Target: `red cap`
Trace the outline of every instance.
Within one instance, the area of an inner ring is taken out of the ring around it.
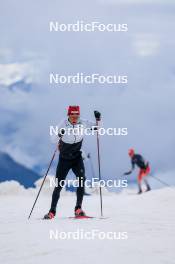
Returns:
[[[133,156],[135,152],[133,148],[132,148],[128,150],[128,154],[131,158]]]
[[[78,106],[69,106],[68,111],[68,115],[73,114],[81,115],[80,114],[80,107]]]

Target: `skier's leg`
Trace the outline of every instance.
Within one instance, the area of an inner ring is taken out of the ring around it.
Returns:
[[[75,209],[76,210],[81,208],[84,194],[85,187],[84,189],[85,177],[85,170],[83,161],[82,157],[81,157],[76,160],[76,161],[73,165],[72,170],[78,179],[78,185],[76,195],[77,193],[77,200],[76,204]]]
[[[60,182],[65,180],[68,173],[71,167],[71,162],[68,160],[67,160],[60,158],[57,166],[56,175],[56,182],[57,186],[54,189],[52,196],[52,200],[51,205],[50,212],[56,213],[56,207],[60,196],[60,192],[61,192],[63,186],[63,182]]]
[[[146,188],[146,191],[150,191],[151,189],[151,188],[146,178],[144,178],[144,182],[146,186],[147,190]]]
[[[143,175],[143,173],[142,169],[140,169],[137,179],[138,185],[138,190],[139,188],[138,193],[139,194],[143,193],[142,192],[141,184]]]
[[[150,167],[148,166],[145,172],[144,177],[144,182],[146,186],[147,190],[146,188],[146,191],[150,191],[151,189],[151,188],[146,178],[150,172]]]

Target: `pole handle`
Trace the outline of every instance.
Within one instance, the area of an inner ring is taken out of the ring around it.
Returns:
[[[97,129],[97,146],[98,162],[98,167],[99,181],[101,180],[101,169],[100,154],[100,150],[99,137],[98,128]],[[103,207],[102,192],[101,185],[99,186],[100,194],[100,203],[101,217],[103,217]],[[96,120],[96,122],[97,128],[98,126],[98,120]]]

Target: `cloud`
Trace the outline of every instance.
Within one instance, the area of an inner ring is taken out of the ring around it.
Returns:
[[[25,80],[26,83],[30,83],[35,82],[35,77],[37,74],[37,72],[36,67],[34,70],[34,64],[33,66],[31,62],[27,63],[14,63],[4,64],[0,64],[0,85],[7,86],[8,86],[16,82],[18,82],[22,80]]]
[[[160,42],[154,35],[155,34],[139,34],[135,37],[135,41],[133,43],[134,48],[136,53],[141,56],[151,56],[155,55],[159,52]]]
[[[10,62],[1,65],[1,83],[7,85],[22,77],[32,81],[33,87],[31,92],[27,94],[18,90],[13,93],[7,90],[1,89],[1,122],[7,129],[10,122],[12,133],[0,136],[3,148],[11,152],[18,160],[31,166],[39,164],[47,164],[54,148],[49,139],[49,126],[57,124],[66,114],[66,109],[69,104],[80,104],[82,116],[93,120],[93,110],[97,109],[102,112],[104,127],[128,127],[129,135],[125,137],[101,137],[100,140],[103,177],[116,177],[131,166],[127,154],[127,149],[132,146],[149,160],[153,170],[174,170],[174,115],[175,111],[174,100],[175,95],[174,84],[174,45],[175,39],[172,32],[175,25],[173,10],[170,1],[166,2],[167,9],[156,1],[156,10],[151,3],[148,10],[144,5],[139,5],[139,10],[135,9],[135,5],[130,6],[127,1],[126,9],[113,7],[105,1],[106,5],[91,1],[82,4],[82,0],[72,4],[66,2],[59,4],[55,2],[51,4],[47,3],[30,1],[24,5],[23,1],[19,1],[11,10],[6,8],[1,19],[7,21],[2,29],[0,49],[6,48],[12,50],[13,55]],[[90,73],[97,72],[104,74],[127,73],[129,82],[127,86],[101,86],[97,85],[91,86],[86,85],[66,86],[48,86],[48,75],[53,71],[63,73],[74,74],[78,72]],[[98,33],[77,33],[49,34],[49,19],[65,22],[75,22],[82,17],[85,22],[97,20],[103,22],[128,23],[129,30],[126,34]],[[84,142],[84,149],[92,154],[95,168],[97,173],[96,137],[87,137]],[[4,37],[3,31],[8,31],[8,37]],[[35,64],[34,62],[41,59],[41,63]],[[3,55],[8,57],[8,52]]]

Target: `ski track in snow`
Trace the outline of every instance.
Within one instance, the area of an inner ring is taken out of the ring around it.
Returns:
[[[98,218],[79,220],[66,218],[73,215],[73,210],[75,203],[75,195],[62,196],[59,202],[56,219],[49,221],[40,219],[44,214],[48,212],[51,197],[47,196],[41,195],[32,216],[29,221],[27,218],[35,198],[35,195],[0,195],[0,202],[1,213],[0,218],[0,231],[1,235],[0,246],[0,263],[16,263],[20,264],[47,263],[80,263],[87,264],[96,262],[101,264],[112,263],[157,264],[175,264],[175,212],[174,208],[175,194],[175,189],[165,188],[160,190],[156,190],[140,195],[127,195],[132,192],[128,190],[120,194],[103,195],[104,207],[104,215],[109,218],[103,219],[98,219],[100,212],[99,199],[98,195],[94,195],[84,198],[84,209],[88,215],[95,216]],[[89,231],[93,229],[97,229],[104,232],[112,231],[119,232],[127,232],[128,239],[112,240],[107,239],[103,240],[96,238],[93,240],[80,240],[71,239],[67,240],[53,239],[48,238],[50,230],[66,231],[75,231],[79,230]]]

